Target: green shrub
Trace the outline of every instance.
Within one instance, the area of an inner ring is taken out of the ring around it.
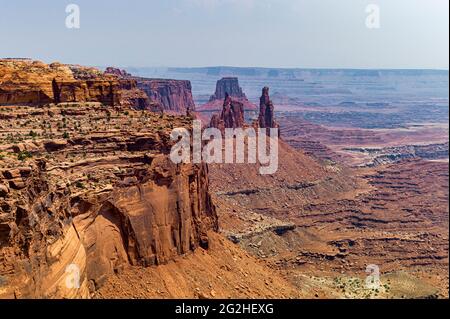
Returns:
[[[18,160],[23,161],[24,161],[29,158],[32,158],[32,154],[30,152],[26,151],[23,151],[18,153]]]

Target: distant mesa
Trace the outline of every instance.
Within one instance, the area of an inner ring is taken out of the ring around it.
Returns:
[[[239,85],[239,82],[237,77],[225,77],[218,81],[217,81],[215,94],[211,96],[210,101],[219,100],[223,100],[226,96],[226,94],[230,95],[230,97],[241,99],[245,99],[247,98],[242,89]]]
[[[151,109],[155,111],[161,111],[179,114],[186,114],[187,110],[194,111],[195,109],[195,104],[193,99],[191,82],[186,80],[156,79],[137,77],[132,75],[126,71],[111,67],[107,67],[104,74],[109,74],[117,76],[121,79],[126,80],[132,80],[136,82],[137,89],[145,93],[151,104]]]
[[[256,105],[250,102],[247,98],[241,87],[239,86],[239,82],[237,77],[225,77],[217,81],[215,93],[211,96],[209,102],[197,108],[197,111],[218,111],[222,110],[223,102],[227,95],[235,101],[242,103],[245,111],[256,111],[257,109]]]

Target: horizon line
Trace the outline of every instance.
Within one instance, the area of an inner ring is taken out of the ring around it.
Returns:
[[[342,67],[300,67],[302,66],[294,67],[279,67],[257,66],[242,66],[220,65],[198,66],[185,66],[149,65],[144,66],[144,65],[137,66],[127,65],[128,66],[113,64],[104,65],[94,64],[85,64],[77,62],[75,63],[67,63],[57,59],[50,62],[49,60],[36,58],[24,57],[0,57],[0,60],[24,60],[41,61],[48,64],[56,62],[69,65],[81,65],[102,68],[110,67],[123,68],[156,68],[179,69],[197,69],[220,68],[245,69],[282,70],[346,70],[350,71],[354,70],[375,71],[445,71],[449,72],[450,68],[418,67]]]
[[[449,71],[449,68],[422,68],[418,67],[408,68],[394,68],[382,67],[378,68],[368,67],[280,67],[246,66],[238,66],[216,65],[210,66],[120,66],[120,68],[156,68],[179,69],[197,69],[220,68],[249,69],[280,70],[353,70],[376,71],[415,71],[419,70],[432,71]],[[108,67],[106,66],[97,66],[100,67]]]

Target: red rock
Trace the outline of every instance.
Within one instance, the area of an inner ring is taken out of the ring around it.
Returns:
[[[210,242],[209,233],[218,231],[218,218],[209,191],[208,169],[206,164],[173,164],[169,155],[174,142],[169,138],[173,127],[190,127],[191,122],[183,116],[160,116],[154,113],[79,103],[62,108],[50,105],[38,118],[55,129],[63,117],[69,123],[76,121],[83,127],[94,124],[99,126],[95,131],[82,131],[70,125],[66,128],[70,134],[70,140],[48,139],[39,134],[32,142],[39,146],[39,156],[32,156],[23,161],[12,155],[0,162],[0,275],[6,275],[7,284],[0,288],[0,297],[14,297],[17,292],[24,298],[89,298],[89,286],[93,290],[100,288],[108,276],[112,276],[131,266],[143,267],[168,263],[199,248],[208,249]],[[71,289],[66,285],[67,267],[73,266],[80,271],[80,289]],[[27,113],[29,119],[35,119],[31,108],[23,106],[10,107],[13,117]],[[37,122],[32,120],[23,122],[29,132]],[[112,129],[108,119],[112,114],[119,129]],[[8,119],[0,122],[3,128]],[[9,150],[16,143],[4,147]],[[140,121],[129,121],[139,117]]]
[[[190,81],[163,79],[156,79],[137,77],[130,74],[123,70],[111,67],[109,67],[105,70],[105,74],[113,75],[123,80],[129,81],[133,81],[136,83],[136,87],[128,88],[121,93],[124,95],[130,95],[130,91],[131,89],[134,95],[139,96],[134,104],[138,104],[137,108],[141,109],[145,108],[157,112],[167,112],[181,114],[186,114],[187,110],[195,111],[195,105],[192,94],[192,89]]]
[[[98,102],[108,105],[118,105],[120,100],[119,83],[116,77],[103,75],[98,69],[75,66],[71,66],[55,63],[48,65],[38,61],[24,60],[5,60],[0,60],[0,104],[24,104],[39,105],[53,103],[76,102]]]
[[[106,74],[110,74],[115,75],[121,78],[124,78],[131,77],[131,73],[130,75],[126,70],[121,70],[117,68],[111,67],[107,67],[104,73]]]
[[[247,98],[242,89],[239,85],[238,78],[236,77],[225,77],[218,81],[217,81],[215,94],[211,96],[210,101],[218,100],[222,100],[225,99],[227,93],[231,97],[235,98],[240,99],[247,99]]]
[[[164,111],[181,114],[185,114],[188,108],[195,111],[195,105],[192,94],[192,89],[190,81],[178,80],[153,79],[141,78],[135,78],[137,81],[137,86],[147,94],[151,101],[161,105]]]
[[[245,123],[244,118],[244,108],[242,103],[234,100],[226,93],[221,114],[220,116],[216,114],[212,116],[210,123],[210,127],[214,127],[219,129],[223,131],[224,128],[236,128],[243,127]]]
[[[269,89],[268,87],[264,87],[262,91],[262,95],[260,99],[260,112],[258,120],[259,124],[259,127],[264,128],[278,128],[279,126],[276,122],[274,118],[274,107],[269,95]]]
[[[196,109],[199,111],[217,111],[221,110],[223,105],[223,101],[227,93],[235,101],[237,101],[243,104],[244,110],[249,111],[256,111],[257,109],[256,105],[255,105],[248,100],[245,94],[242,89],[239,85],[238,78],[234,77],[225,77],[218,81],[217,81],[215,94],[211,96],[209,102]]]

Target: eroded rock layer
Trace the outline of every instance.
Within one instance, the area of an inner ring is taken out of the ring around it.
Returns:
[[[276,123],[274,115],[274,107],[269,95],[269,88],[265,86],[262,90],[262,95],[260,99],[260,111],[258,120],[259,122],[259,127],[262,128],[277,128],[280,126]]]
[[[77,66],[71,66],[58,63],[53,63],[48,65],[39,61],[25,60],[13,60],[5,59],[0,61],[0,104],[12,104],[40,105],[52,103],[85,102],[98,102],[108,105],[118,105],[120,99],[119,84],[118,77],[103,75],[99,70]]]
[[[223,100],[228,95],[235,98],[241,98],[246,99],[246,95],[244,93],[242,89],[239,85],[238,78],[234,77],[225,77],[218,81],[217,81],[215,94],[211,96],[210,101],[217,100]]]
[[[123,70],[112,67],[108,67],[105,71],[105,74],[113,75],[118,77],[123,80],[135,82],[139,90],[145,94],[152,104],[151,109],[153,111],[165,111],[180,114],[186,114],[187,110],[195,110],[195,105],[192,94],[192,87],[190,81],[183,80],[161,79],[154,79],[134,76]]]
[[[22,298],[37,297],[88,297],[101,286],[109,275],[119,273],[129,266],[147,266],[164,264],[199,247],[207,249],[209,245],[207,231],[217,231],[217,217],[208,190],[207,167],[203,165],[173,164],[168,155],[172,144],[168,136],[172,127],[190,127],[190,118],[158,115],[148,112],[128,111],[102,106],[77,106],[39,108],[39,122],[30,107],[3,107],[1,112],[9,115],[7,120],[1,119],[0,155],[0,278],[4,284],[0,285],[0,297]]]
[[[138,87],[146,93],[150,100],[155,101],[163,107],[164,111],[168,111],[183,114],[185,114],[188,108],[192,110],[196,109],[192,94],[192,89],[190,81],[178,80],[152,79],[137,78]]]
[[[220,111],[222,108],[223,100],[228,96],[237,102],[241,103],[246,111],[256,111],[256,106],[248,100],[245,94],[242,89],[239,85],[238,77],[226,77],[217,81],[215,93],[211,96],[209,102],[199,107],[197,111]]]
[[[219,116],[217,113],[213,115],[210,122],[210,127],[218,128],[223,132],[225,128],[243,128],[245,123],[244,118],[244,109],[243,104],[238,101],[232,100],[230,96],[227,93],[224,99],[222,111]]]

